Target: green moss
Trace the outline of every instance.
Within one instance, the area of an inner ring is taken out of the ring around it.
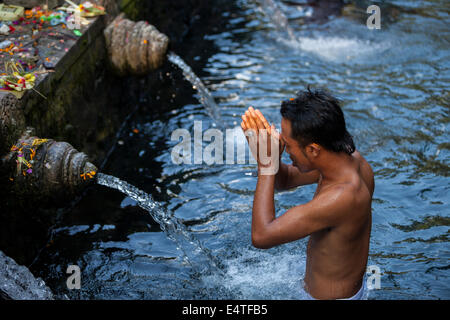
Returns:
[[[119,5],[120,11],[125,13],[127,18],[136,21],[140,19],[142,19],[142,14],[144,11],[144,2],[146,1],[128,0],[120,0]]]

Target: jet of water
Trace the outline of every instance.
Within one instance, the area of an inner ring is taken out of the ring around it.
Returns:
[[[169,52],[167,57],[170,62],[177,66],[181,69],[186,80],[188,80],[198,92],[200,96],[200,103],[203,105],[210,116],[215,122],[219,127],[223,127],[223,123],[220,116],[218,107],[209,91],[205,86],[200,79],[192,70],[190,66],[186,64],[184,60],[173,52]]]
[[[195,272],[203,276],[207,274],[223,274],[223,267],[219,260],[211,254],[211,252],[200,243],[179,219],[176,218],[172,212],[166,210],[147,193],[116,177],[100,173],[97,173],[97,183],[117,190],[125,194],[137,202],[139,206],[148,212],[166,234],[168,238],[175,242],[179,248],[183,251],[186,262],[190,264]]]
[[[289,26],[287,17],[283,13],[279,8],[277,4],[272,0],[256,0],[259,2],[262,9],[279,31],[286,31],[291,41],[295,42],[299,42],[298,38],[295,35],[293,29]]]

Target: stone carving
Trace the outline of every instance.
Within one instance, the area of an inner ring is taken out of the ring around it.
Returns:
[[[165,59],[169,41],[168,37],[160,32],[153,26],[144,21],[134,22],[125,18],[122,13],[104,30],[107,48],[111,63],[119,75],[144,75],[160,67],[163,63]]]

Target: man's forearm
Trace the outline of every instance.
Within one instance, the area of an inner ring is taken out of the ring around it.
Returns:
[[[281,160],[281,158],[280,157],[279,164],[279,169],[275,176],[275,189],[280,190],[282,190],[286,188],[286,183],[289,173],[288,165],[284,164]]]
[[[253,242],[258,241],[264,233],[266,226],[275,219],[274,199],[275,175],[263,175],[259,174],[255,193],[254,198],[252,216],[252,238]]]

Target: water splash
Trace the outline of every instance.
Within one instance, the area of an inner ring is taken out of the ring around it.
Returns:
[[[264,300],[268,299],[273,300],[282,299],[293,300],[303,300],[308,297],[302,286],[306,258],[303,253],[291,252],[287,250],[272,249],[269,251],[256,250],[252,248],[242,247],[234,256],[229,258],[224,262],[226,266],[226,276],[223,284],[226,288],[235,293],[237,299]]]
[[[220,128],[223,124],[218,109],[218,107],[209,91],[205,86],[200,79],[192,70],[190,66],[185,63],[183,59],[174,53],[170,51],[167,56],[169,61],[180,68],[183,72],[185,79],[189,81],[198,92],[200,96],[199,102],[203,105],[210,116]]]
[[[387,43],[375,43],[368,40],[364,40],[356,38],[348,38],[328,36],[322,36],[315,38],[302,37],[297,42],[281,39],[279,40],[292,48],[311,53],[327,61],[335,62],[348,61],[359,58],[367,59],[368,56],[376,53],[378,54],[389,47]]]
[[[277,38],[276,40],[291,48],[311,53],[325,60],[338,62],[351,60],[360,57],[367,58],[368,54],[379,53],[388,48],[390,44],[374,42],[367,40],[364,41],[354,37],[350,38],[331,36],[320,36],[315,38],[311,37],[300,37],[296,36],[293,29],[289,26],[287,18],[278,6],[274,0],[257,0],[261,9],[279,31],[288,33],[288,38]]]
[[[175,242],[179,249],[183,251],[185,258],[185,262],[191,265],[192,269],[200,275],[211,274],[223,274],[222,269],[223,267],[216,257],[214,257],[208,249],[203,247],[201,243],[189,232],[184,224],[176,218],[171,211],[167,211],[147,193],[118,178],[98,172],[97,177],[97,183],[117,190],[125,194],[137,202],[140,207],[149,212],[153,219],[158,223],[169,239]]]
[[[54,299],[53,294],[42,279],[33,277],[33,275],[26,267],[18,265],[14,260],[8,257],[0,250],[0,299],[29,300],[50,300]]]
[[[275,26],[278,30],[283,32],[287,32],[290,41],[297,42],[299,41],[294,32],[292,28],[289,26],[287,17],[284,14],[273,0],[257,0],[260,4],[263,11],[270,19]]]

